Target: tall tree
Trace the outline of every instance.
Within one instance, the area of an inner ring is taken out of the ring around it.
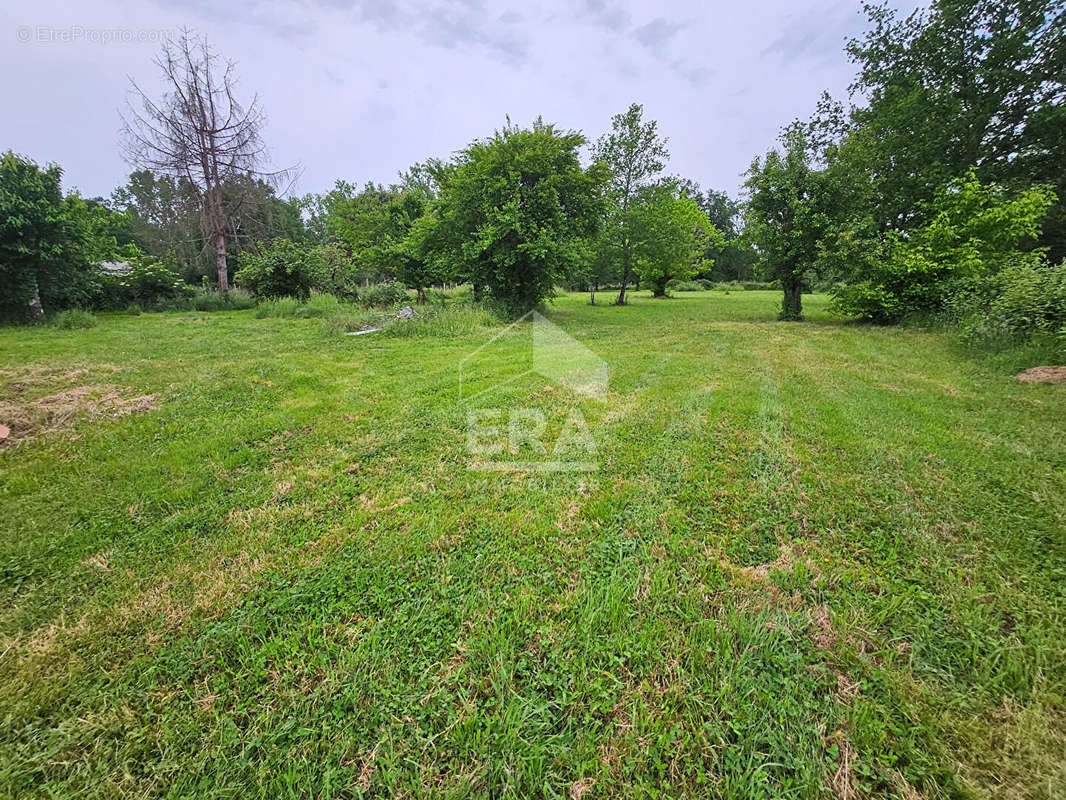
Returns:
[[[275,183],[286,171],[265,171],[267,155],[261,136],[265,118],[255,95],[246,106],[237,98],[234,62],[223,62],[204,37],[184,31],[178,39],[166,41],[156,62],[166,85],[160,100],[154,100],[131,79],[136,106],[131,103],[124,117],[124,149],[127,160],[137,167],[182,179],[194,188],[204,236],[213,244],[219,289],[228,290],[227,239],[236,235],[235,210],[246,194],[238,189],[227,198],[226,184],[236,187],[250,177]]]
[[[864,5],[871,24],[865,34],[848,42],[847,51],[860,70],[852,90],[868,102],[853,109],[837,158],[844,163],[842,170],[869,186],[870,215],[879,232],[911,229],[929,222],[923,215],[940,188],[976,167],[980,181],[994,181],[1019,189],[1038,184],[1054,185],[1061,199],[1066,197],[1066,112],[1066,4],[1061,0],[935,0],[927,7],[902,17],[884,2]],[[1066,212],[1061,204],[1052,213],[1045,242],[1058,258],[1066,254]]]
[[[42,169],[32,161],[7,151],[0,159],[0,309],[17,317],[43,318],[45,310],[89,304],[96,287],[94,262],[108,258],[116,242],[110,235],[106,209],[88,204],[76,195],[64,197],[61,190],[61,168],[54,163]]]
[[[616,207],[615,213],[609,216],[608,224],[617,240],[622,263],[619,293],[616,304],[625,305],[626,294],[633,272],[633,246],[629,210],[638,192],[644,187],[654,182],[662,171],[669,156],[665,140],[659,138],[656,121],[643,122],[643,105],[633,103],[626,112],[612,117],[612,131],[599,139],[593,149],[593,156],[611,170],[613,194]]]
[[[670,281],[690,279],[699,270],[708,247],[713,242],[721,242],[721,234],[716,230],[699,204],[673,181],[665,180],[644,187],[639,191],[629,212],[634,255],[634,266],[642,286],[651,290],[655,297],[666,297]]]
[[[596,234],[602,218],[608,174],[605,167],[598,163],[584,170],[577,151],[586,142],[580,133],[560,131],[538,119],[530,129],[509,125],[490,138],[476,141],[459,154],[450,168],[439,170],[440,189],[431,217],[416,227],[419,257],[439,270],[439,274],[460,278],[487,289],[495,300],[512,313],[524,313],[552,295],[556,282],[572,272],[574,265],[586,256],[586,242]]]
[[[781,282],[784,293],[780,320],[798,320],[802,318],[802,291],[806,273],[814,269],[819,260],[821,239],[825,236],[828,223],[826,204],[832,199],[826,183],[826,173],[813,167],[804,127],[794,123],[781,136],[782,151],[771,150],[762,161],[756,157],[748,171],[745,186],[749,195],[746,206],[747,227],[768,276]]]

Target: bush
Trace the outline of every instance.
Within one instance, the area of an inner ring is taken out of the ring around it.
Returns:
[[[835,287],[832,308],[843,314],[882,323],[896,322],[914,314],[937,314],[949,307],[960,286],[980,286],[988,282],[990,294],[979,288],[977,296],[1001,293],[994,287],[1001,272],[1028,258],[1023,245],[1039,236],[1044,216],[1056,198],[1049,188],[1036,186],[1009,196],[1001,186],[980,183],[973,172],[941,188],[932,201],[921,206],[929,222],[911,232],[890,231],[883,243],[866,248],[877,256],[862,259],[859,268],[848,283]]]
[[[126,307],[125,311],[126,315],[139,316],[143,313],[143,311],[140,305],[135,303],[132,303]]]
[[[310,247],[294,243],[287,239],[275,239],[271,245],[257,253],[247,252],[239,256],[239,268],[233,280],[261,297],[294,297],[305,300],[315,291],[355,298],[356,268],[343,250],[335,243]]]
[[[91,328],[97,325],[97,319],[93,314],[87,311],[78,309],[69,309],[57,313],[51,320],[51,325],[56,328],[66,330]]]
[[[987,280],[970,282],[966,285],[958,285],[947,305],[943,318],[950,323],[958,325],[961,335],[967,343],[995,349],[1009,346],[1035,337],[1062,338],[1066,325],[1066,262],[1053,266],[1043,263],[1039,253],[1019,254],[1001,273]]]
[[[183,281],[174,263],[172,253],[163,262],[148,256],[129,256],[131,268],[128,273],[121,275],[106,274],[102,276],[99,300],[94,304],[103,309],[118,310],[133,305],[151,309],[162,310],[178,307],[186,307],[195,290]]]
[[[358,293],[358,300],[361,305],[367,308],[391,309],[401,303],[409,302],[410,298],[405,288],[397,282],[389,281],[361,288]]]

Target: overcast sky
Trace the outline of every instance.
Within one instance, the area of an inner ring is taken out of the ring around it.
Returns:
[[[297,193],[328,190],[335,180],[390,182],[412,162],[452,152],[501,126],[505,115],[524,125],[537,116],[595,139],[609,127],[610,116],[639,101],[669,139],[670,171],[735,194],[752,156],[770,147],[780,127],[797,116],[808,116],[823,88],[843,98],[854,71],[842,50],[845,38],[865,27],[858,0],[783,0],[651,2],[608,0],[554,0],[550,2],[470,0],[305,0],[298,2],[187,0],[37,0],[3,5],[2,20],[0,147],[64,167],[66,185],[88,196],[109,195],[130,170],[118,153],[119,112],[127,98],[128,76],[152,91],[162,88],[154,58],[161,36],[185,26],[204,32],[220,54],[237,62],[242,94],[257,93],[269,118],[265,136],[275,166],[302,165]]]

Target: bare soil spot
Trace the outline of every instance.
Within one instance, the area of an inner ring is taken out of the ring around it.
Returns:
[[[1026,383],[1048,383],[1053,384],[1066,383],[1066,366],[1038,366],[1026,370],[1015,375],[1016,380]]]

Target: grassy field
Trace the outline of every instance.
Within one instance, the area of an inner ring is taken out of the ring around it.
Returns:
[[[468,469],[467,416],[458,399],[458,363],[495,332],[475,324],[450,326],[440,335],[336,336],[315,319],[256,319],[252,312],[110,316],[90,330],[0,329],[0,413],[21,414],[31,438],[0,450],[0,796],[11,797],[616,797],[963,797],[1062,798],[1066,792],[1066,386],[1021,385],[1010,376],[1017,364],[971,357],[933,332],[845,325],[824,315],[824,297],[806,297],[807,323],[775,323],[778,294],[687,294],[665,302],[637,295],[630,307],[588,306],[584,295],[560,298],[547,315],[611,365],[606,402],[573,395],[531,375],[501,389],[498,402],[540,408],[552,419],[579,407],[596,442],[597,472],[487,474]],[[503,378],[509,367],[507,341],[480,368]]]

